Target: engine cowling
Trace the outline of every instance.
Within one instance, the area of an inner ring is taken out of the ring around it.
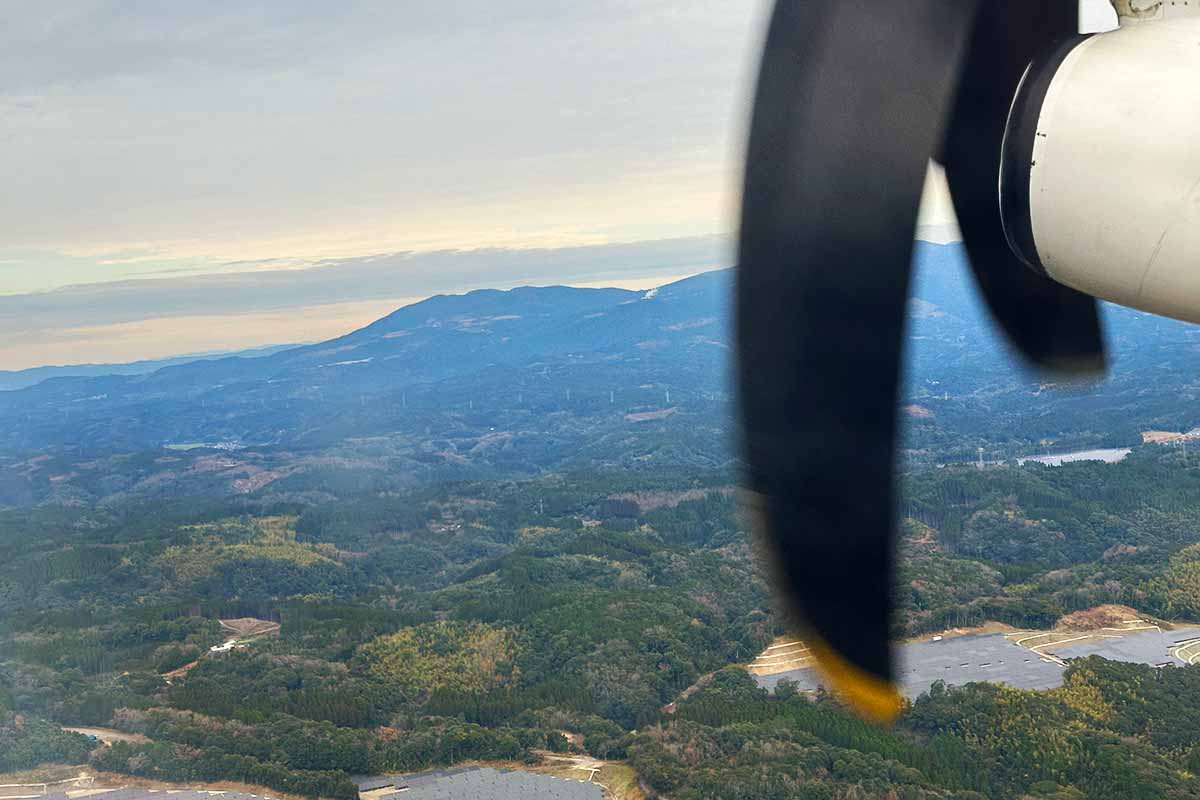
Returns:
[[[1125,20],[1118,30],[1064,41],[1030,64],[1013,101],[1004,142],[1000,203],[1006,236],[1013,251],[1032,268],[1068,286],[1119,304],[1200,323],[1200,16],[1197,2],[1185,9],[1181,6],[1161,6],[1154,20]]]

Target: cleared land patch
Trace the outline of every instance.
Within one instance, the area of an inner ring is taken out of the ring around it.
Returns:
[[[240,639],[262,636],[278,632],[281,624],[272,621],[249,617],[232,619],[223,619],[218,621],[222,628],[234,634]]]

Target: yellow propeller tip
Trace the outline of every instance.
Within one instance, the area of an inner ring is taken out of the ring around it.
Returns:
[[[879,723],[890,723],[897,717],[903,707],[903,698],[892,683],[869,673],[853,665],[820,638],[810,633],[804,640],[815,657],[819,667],[831,683],[831,688],[850,705],[852,709],[869,720]]]

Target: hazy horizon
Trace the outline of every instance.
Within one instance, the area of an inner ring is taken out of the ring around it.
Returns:
[[[276,0],[227,9],[101,2],[13,8],[0,37],[0,168],[6,179],[0,240],[0,370],[55,363],[120,362],[175,354],[319,338],[363,325],[397,302],[442,292],[526,282],[638,284],[731,264],[745,121],[767,4],[762,0],[731,3],[615,0],[581,6],[548,5],[526,0],[500,7],[472,0],[437,4],[357,2],[304,9]],[[921,224],[944,230],[955,218],[936,169],[924,195]],[[1085,0],[1085,24],[1103,25],[1104,0]]]
[[[246,350],[313,343],[347,334],[399,309],[439,294],[461,294],[479,289],[510,289],[522,286],[568,286],[576,288],[618,288],[644,291],[713,270],[732,267],[732,252],[727,260],[693,264],[662,254],[660,241],[573,250],[575,264],[584,256],[618,249],[635,273],[594,280],[555,281],[552,276],[511,279],[505,276],[494,282],[437,289],[413,295],[307,305],[290,304],[271,310],[221,314],[222,325],[214,326],[214,315],[177,313],[167,316],[122,318],[123,301],[139,298],[158,287],[146,286],[145,280],[70,287],[23,300],[44,300],[43,319],[67,315],[96,301],[97,296],[106,298],[110,321],[96,326],[54,326],[55,341],[45,342],[37,352],[61,353],[70,360],[42,361],[20,359],[22,343],[32,336],[16,314],[0,314],[0,332],[6,343],[0,346],[0,372],[16,372],[31,369],[113,364],[226,354]],[[400,254],[414,259],[503,257],[533,268],[567,251],[454,252],[425,254]],[[940,245],[959,242],[956,224],[919,226],[916,240]],[[310,296],[327,288],[327,282],[343,280],[336,271],[314,285],[292,286],[294,296]],[[214,289],[218,292],[239,291],[229,286],[232,276],[225,276]],[[281,329],[302,332],[296,338],[271,340]],[[0,311],[14,307],[16,298],[0,296]],[[362,273],[346,276],[351,285],[362,289]],[[678,242],[676,255],[683,255],[694,242]],[[135,352],[131,357],[106,357],[108,353]],[[181,342],[196,343],[192,349],[181,349]],[[662,256],[663,261],[645,262],[646,257]],[[248,290],[271,287],[241,287],[240,296]],[[197,293],[203,292],[205,281],[200,279]],[[166,298],[172,297],[174,287],[167,287]]]
[[[70,367],[205,357],[260,349],[303,345],[338,337],[365,326],[403,307],[417,303],[439,294],[460,294],[479,289],[563,285],[579,288],[615,288],[645,290],[687,278],[709,270],[703,268],[676,274],[653,274],[614,280],[527,283],[519,281],[500,286],[481,286],[427,293],[415,296],[291,307],[282,310],[223,315],[224,324],[235,326],[233,330],[212,327],[212,317],[205,315],[179,315],[103,325],[104,338],[91,337],[88,329],[69,328],[61,330],[65,340],[60,348],[46,347],[42,351],[66,353],[68,357],[79,355],[79,360],[68,360],[7,364],[0,359],[0,372],[18,372],[31,369]],[[279,330],[303,330],[304,337],[271,342],[270,337]],[[208,343],[200,349],[180,350],[176,343],[182,340]],[[104,354],[112,352],[135,352],[140,354],[129,358],[106,358]],[[0,345],[0,355],[19,351],[18,347]],[[289,324],[289,318],[302,323],[301,329]],[[4,317],[0,317],[0,330],[4,329]],[[0,309],[5,298],[0,295]]]

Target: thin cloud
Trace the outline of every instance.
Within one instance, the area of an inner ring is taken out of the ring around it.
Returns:
[[[288,257],[311,261],[396,251],[491,246],[555,246],[714,234],[731,228],[745,100],[766,0],[605,0],[580,4],[524,0],[502,3],[479,0],[312,3],[260,0],[226,6],[69,0],[8,8],[0,32],[0,132],[13,140],[0,153],[6,191],[0,196],[0,257],[18,249],[28,254],[24,279],[0,273],[0,294],[66,285],[88,280],[52,253],[82,256],[139,248],[161,254],[162,261],[195,260],[199,271],[223,271],[227,262]],[[131,278],[130,264],[112,263],[112,274],[94,270],[92,280]],[[147,263],[140,272],[181,265]]]
[[[398,298],[416,298],[477,288],[502,288],[528,284],[612,285],[653,284],[732,263],[731,243],[726,237],[696,237],[588,247],[523,250],[496,249],[377,255],[331,261],[306,269],[264,270],[192,276],[116,281],[71,286],[51,291],[0,297],[0,369],[13,369],[53,362],[92,360],[112,361],[313,338],[314,319],[329,323],[320,332],[336,335],[394,309]],[[206,331],[221,341],[202,341]]]

